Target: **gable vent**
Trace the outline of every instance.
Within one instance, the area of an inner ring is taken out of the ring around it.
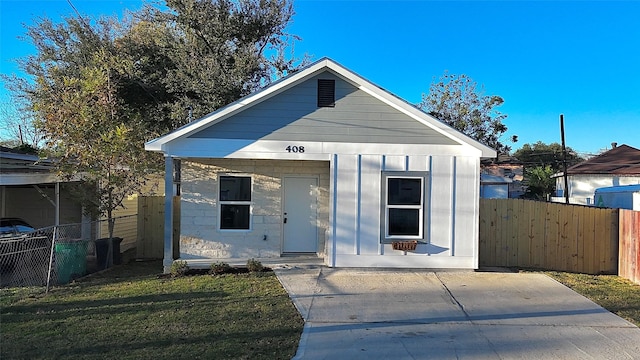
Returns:
[[[335,107],[335,80],[331,79],[318,79],[317,98],[317,107]]]

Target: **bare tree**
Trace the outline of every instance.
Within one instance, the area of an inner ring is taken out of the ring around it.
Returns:
[[[14,102],[4,102],[0,104],[0,142],[6,146],[10,147],[27,146],[37,149],[43,147],[44,137],[44,132],[37,126],[32,113],[19,106]]]

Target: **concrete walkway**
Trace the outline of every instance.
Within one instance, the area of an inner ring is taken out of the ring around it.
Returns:
[[[305,326],[295,359],[573,359],[640,359],[640,329],[544,275],[527,273],[493,273],[462,271],[446,272],[337,269],[310,265],[275,268],[276,274],[305,320]]]

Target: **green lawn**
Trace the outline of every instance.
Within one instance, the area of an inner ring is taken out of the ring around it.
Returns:
[[[304,323],[273,273],[266,273],[190,276],[172,278],[160,276],[161,262],[141,262],[117,267],[66,286],[57,287],[45,295],[42,289],[19,288],[11,289],[0,289],[0,359],[7,359],[83,359],[137,359],[141,358],[158,359],[192,358],[209,359],[290,359],[295,353]],[[550,276],[618,315],[640,326],[640,287],[618,276],[544,272]]]
[[[303,326],[303,321],[275,276],[272,272],[241,274],[190,276],[171,278],[159,276],[162,266],[160,262],[141,262],[117,267],[69,285],[55,288],[46,295],[39,290],[29,289],[0,289],[0,359],[70,358],[77,359],[174,359],[178,358],[223,359],[290,359],[295,353]]]
[[[595,302],[604,308],[633,323],[640,327],[640,286],[620,277],[613,275],[592,275],[557,272],[544,272],[548,275],[570,288]]]

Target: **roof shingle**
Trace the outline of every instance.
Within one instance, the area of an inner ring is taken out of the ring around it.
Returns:
[[[600,155],[583,162],[570,167],[566,170],[568,175],[583,174],[603,174],[626,175],[640,175],[640,150],[627,145],[620,145]]]

